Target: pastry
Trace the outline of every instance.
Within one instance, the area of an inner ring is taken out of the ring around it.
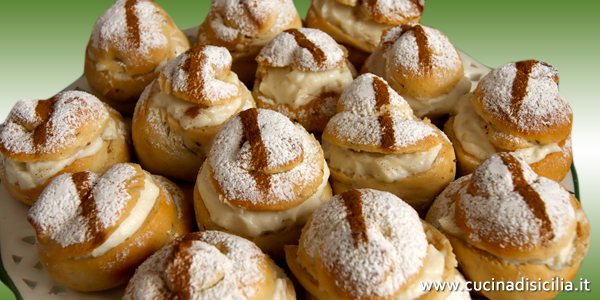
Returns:
[[[124,114],[132,114],[137,100],[146,86],[158,77],[159,73],[167,62],[190,48],[190,43],[187,37],[175,24],[166,12],[151,0],[117,0],[111,7],[102,14],[95,24],[86,51],[84,73],[89,85],[97,96]]]
[[[302,228],[313,211],[323,202],[331,197],[331,188],[328,182],[329,171],[318,141],[301,126],[293,123],[284,116],[274,111],[261,109],[248,109],[233,117],[223,126],[215,138],[212,148],[198,175],[194,195],[194,202],[197,222],[200,229],[226,231],[246,238],[254,242],[266,253],[275,259],[283,257],[283,245],[297,243]]]
[[[427,119],[421,120],[415,116],[408,103],[391,88],[381,77],[369,73],[360,76],[344,91],[338,102],[338,113],[330,120],[325,129],[322,143],[326,160],[331,172],[331,182],[335,195],[354,188],[372,188],[391,192],[411,205],[423,216],[434,199],[455,177],[455,158],[452,146],[444,134]]]
[[[292,283],[281,269],[253,243],[237,236],[217,231],[206,231],[202,232],[191,233],[172,242],[153,255],[140,266],[129,283],[125,292],[124,300],[198,299],[245,299],[268,300],[295,300],[296,296]]]
[[[376,48],[379,43],[383,31],[400,24],[408,22],[418,22],[424,9],[425,0],[401,0],[391,1],[377,0],[373,1],[355,0],[312,0],[306,19],[307,27],[316,28],[324,31],[348,49],[350,61],[356,68],[360,68],[368,57]]]
[[[530,289],[518,292],[500,288],[490,291],[480,290],[489,299],[553,299],[560,290],[545,291],[539,286],[536,292],[532,284],[551,282],[557,277],[566,282],[574,278],[589,246],[590,238],[590,227],[586,216],[579,202],[559,184],[547,178],[538,176],[522,158],[504,152],[492,155],[481,163],[473,174],[463,177],[450,185],[434,203],[426,219],[439,227],[451,242],[461,269],[468,279],[478,284],[501,279],[504,283],[526,281]]]
[[[346,50],[335,42],[332,38],[320,30],[307,28],[287,30],[277,36],[262,49],[256,59],[259,65],[256,74],[256,79],[252,92],[259,108],[265,108],[277,111],[287,116],[294,121],[299,123],[311,132],[321,133],[329,119],[335,114],[337,100],[344,89],[349,86],[356,74],[355,69],[346,58],[347,54]]]
[[[444,130],[453,143],[457,157],[457,166],[459,175],[471,174],[478,164],[491,155],[497,152],[510,152],[523,158],[539,175],[560,182],[569,171],[572,161],[571,133],[573,116],[569,103],[560,95],[558,88],[558,73],[555,68],[543,62],[529,60],[508,64],[492,71],[482,78],[475,91],[462,97],[444,126]]]
[[[150,174],[134,164],[117,164],[101,176],[87,171],[83,172],[63,174],[52,181],[29,211],[28,218],[36,233],[38,254],[41,263],[47,274],[58,283],[78,291],[96,291],[109,289],[126,283],[131,277],[137,267],[149,256],[169,242],[179,236],[188,233],[191,216],[191,212],[178,210],[182,205],[175,202],[165,187]]]
[[[66,91],[58,94],[47,100],[21,100],[14,106],[0,129],[0,178],[5,187],[15,198],[28,205],[32,205],[49,182],[59,174],[77,172],[87,170],[101,174],[115,164],[130,161],[132,157],[131,142],[127,126],[120,114],[100,101],[95,96],[79,91]]]
[[[198,172],[210,149],[212,139],[224,122],[236,113],[251,107],[255,107],[255,103],[250,92],[240,81],[235,73],[230,71],[231,65],[231,56],[225,48],[213,46],[195,46],[169,63],[161,72],[159,78],[146,88],[139,101],[133,116],[132,135],[137,156],[143,167],[154,174],[159,174],[172,179],[195,182]]]
[[[355,299],[359,300],[374,299],[446,299],[452,294],[448,291],[424,291],[421,287],[421,282],[454,282],[457,273],[456,262],[450,243],[444,236],[431,225],[421,220],[415,210],[393,194],[381,191],[368,189],[351,190],[335,196],[316,210],[303,230],[299,246],[285,246],[286,260],[292,272],[302,285],[314,298],[322,300]]]
[[[233,58],[232,70],[239,75],[241,81],[250,87],[254,82],[257,65],[255,58],[262,48],[274,37],[286,29],[302,27],[302,21],[296,9],[292,0],[212,0],[210,10],[204,22],[200,25],[197,40],[197,45],[212,45],[225,47],[230,51]]]
[[[452,109],[460,97],[470,91],[472,81],[464,75],[464,68],[460,55],[445,35],[436,29],[411,22],[396,26],[384,32],[378,47],[368,59],[362,69],[360,73],[373,73],[384,78],[411,106],[416,116],[421,118],[426,117],[430,119],[436,124],[442,125],[444,119]]]

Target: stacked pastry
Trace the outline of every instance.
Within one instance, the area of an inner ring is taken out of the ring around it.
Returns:
[[[130,161],[132,156],[129,131],[120,114],[100,101],[95,96],[79,91],[66,91],[46,100],[21,100],[12,109],[9,115],[0,128],[0,178],[4,186],[15,198],[28,205],[32,205],[51,180],[60,174],[87,170],[101,174],[115,164]]]
[[[36,231],[38,254],[41,262],[48,275],[57,282],[70,288],[81,291],[95,291],[109,289],[126,283],[131,277],[137,267],[149,256],[175,238],[188,232],[191,216],[190,212],[177,210],[185,205],[176,203],[161,182],[135,164],[117,164],[101,176],[91,172],[67,173],[58,177],[51,182],[29,212],[28,219]],[[171,189],[173,184],[169,183]]]
[[[217,231],[206,231],[199,233],[192,233],[178,239],[163,248],[152,256],[141,265],[128,285],[123,299],[128,300],[192,299],[225,299],[296,300],[294,288],[291,282],[280,268],[252,242],[236,236]]]
[[[382,32],[396,25],[408,22],[418,22],[424,9],[425,0],[405,0],[387,1],[379,0],[373,1],[351,0],[312,0],[306,19],[306,26],[322,30],[331,36],[338,42],[344,45],[349,50],[349,59],[355,67],[360,68],[368,57],[376,48],[380,41]]]
[[[450,243],[444,236],[432,226],[420,219],[414,209],[392,194],[376,190],[363,189],[348,191],[337,195],[317,209],[305,226],[298,246],[285,246],[286,260],[292,272],[306,290],[314,297],[321,300],[330,299],[447,299],[454,295],[449,291],[424,291],[421,287],[420,282],[453,282],[457,277],[456,262]],[[458,299],[469,299],[468,292],[462,292]]]
[[[508,64],[492,71],[482,78],[474,92],[463,97],[457,105],[451,117],[444,126],[444,130],[453,142],[457,156],[458,174],[463,175],[472,173],[478,164],[491,155],[497,152],[510,152],[523,158],[540,175],[560,182],[569,171],[572,161],[571,134],[573,114],[569,104],[560,94],[558,88],[558,73],[555,68],[543,62],[530,60]]]
[[[455,158],[452,146],[444,134],[426,119],[422,120],[416,117],[407,102],[400,96],[381,78],[372,74],[365,74],[358,77],[343,93],[338,103],[338,112],[327,125],[323,134],[323,148],[331,173],[333,190],[337,194],[355,188],[372,188],[391,192],[410,204],[423,216],[433,200],[455,177]]]
[[[532,282],[550,282],[557,277],[569,281],[574,278],[589,246],[590,236],[590,227],[586,216],[579,202],[559,184],[549,179],[537,175],[524,160],[509,153],[499,153],[491,156],[480,164],[472,175],[463,177],[450,185],[435,201],[426,219],[443,231],[452,244],[461,269],[469,280],[477,282],[491,282],[500,278],[506,282],[518,282],[525,279]],[[481,292],[491,299],[553,299],[559,291],[555,290],[545,291],[540,287],[538,290],[528,290],[521,292],[510,292],[499,289]]]
[[[317,29],[301,28],[287,30],[277,36],[261,50],[256,59],[259,64],[253,91],[258,107],[275,110],[287,116],[294,121],[299,123],[312,132],[321,133],[329,120],[335,113],[335,109],[338,98],[345,88],[349,86],[356,74],[355,69],[346,58],[347,54],[346,50],[335,42],[330,36]]]
[[[210,154],[199,172],[194,193],[194,202],[197,222],[200,229],[226,231],[249,239],[257,244],[263,251],[276,259],[283,256],[283,245],[297,243],[302,228],[313,211],[323,202],[331,197],[331,189],[328,182],[329,171],[318,141],[301,126],[293,123],[286,117],[274,111],[259,109],[248,109],[231,118],[221,129],[215,138]]]
[[[199,170],[207,155],[213,138],[225,122],[236,113],[255,106],[251,93],[231,70],[232,57],[225,48],[212,46],[196,46],[168,63],[157,80],[148,86],[140,98],[133,117],[133,140],[137,156],[143,166],[152,173],[160,174],[172,179],[194,182]]]
[[[213,45],[225,47],[231,52],[233,59],[233,71],[237,73],[242,81],[249,86],[253,85],[257,66],[255,58],[263,46],[278,34],[287,29],[302,27],[302,22],[292,0],[213,0],[208,14],[204,22],[200,25],[197,38],[197,45]]]
[[[146,86],[158,77],[159,73],[167,62],[190,48],[190,43],[186,36],[175,24],[166,12],[151,0],[117,0],[107,11],[102,14],[96,23],[86,50],[84,74],[90,86],[96,95],[124,114],[132,114],[137,100]]]
[[[460,55],[445,35],[436,29],[415,23],[405,23],[385,31],[378,47],[368,59],[362,69],[361,73],[371,72],[384,78],[410,105],[418,117],[426,117],[433,120],[434,124],[442,124],[445,117],[452,109],[460,97],[470,91],[471,82],[464,74],[464,69]]]

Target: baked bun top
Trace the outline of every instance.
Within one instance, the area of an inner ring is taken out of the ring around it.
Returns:
[[[80,91],[64,91],[47,100],[22,100],[16,103],[0,130],[0,150],[4,156],[14,160],[23,162],[36,161],[55,161],[69,157],[85,146],[104,131],[110,117],[109,112],[102,102],[93,95]]]
[[[501,257],[509,258],[545,260],[555,256],[557,252],[570,242],[575,232],[577,221],[576,213],[571,202],[573,197],[559,184],[547,178],[538,176],[524,160],[509,153],[497,153],[481,163],[472,175],[470,183],[462,189],[456,202],[456,221],[458,226],[471,242],[479,248]]]
[[[146,174],[139,165],[128,163],[114,165],[101,176],[87,171],[60,175],[50,182],[28,213],[28,220],[35,228],[37,240],[44,248],[48,255],[60,259],[75,258],[91,254],[93,250],[104,243],[108,238],[130,214],[145,187]]]
[[[199,33],[199,44],[212,44],[225,47],[233,51],[241,44],[263,44],[282,31],[288,28],[301,26],[300,18],[292,0],[212,0],[210,10],[206,18],[206,22],[209,30]]]
[[[556,69],[547,63],[534,60],[528,60],[508,64],[492,71],[482,78],[474,92],[472,102],[476,111],[483,119],[502,131],[508,132],[519,137],[537,140],[545,143],[562,141],[568,137],[571,131],[573,115],[571,108],[566,100],[560,95],[558,87],[558,73]]]
[[[240,91],[236,82],[231,82],[231,70],[232,58],[229,52],[224,47],[210,46],[195,46],[168,63],[159,76],[159,82],[162,91],[168,94],[172,93],[175,96],[186,101],[206,106],[219,105],[229,103],[233,98],[237,97]]]
[[[135,274],[129,283],[125,292],[124,299],[271,299],[276,285],[275,280],[276,276],[267,256],[253,243],[241,237],[217,231],[204,231],[191,233],[177,239],[161,249],[149,258],[137,269]]]
[[[390,28],[384,32],[377,50],[383,52],[386,59],[386,68],[390,71],[389,76],[393,77],[399,84],[405,87],[403,91],[398,91],[403,95],[408,95],[418,99],[426,99],[435,98],[450,91],[464,76],[464,69],[460,55],[445,35],[436,29],[413,22],[409,22]]]
[[[335,41],[332,37],[320,30],[311,28],[299,28],[295,29],[289,29],[279,34],[268,43],[260,52],[256,59],[259,64],[267,66],[280,67],[293,66],[302,71],[323,71],[337,69],[345,64],[347,54],[346,50]]]
[[[388,299],[399,294],[419,278],[428,250],[428,241],[420,219],[415,210],[396,196],[390,193],[371,189],[351,190],[335,196],[320,206],[313,214],[304,229],[299,245],[305,250],[307,255],[318,261],[322,268],[321,272],[325,272],[335,283],[343,295],[343,299]]]
[[[318,142],[300,125],[292,123],[288,118],[281,114],[271,110],[253,108],[240,112],[225,123],[215,138],[207,162],[210,166],[212,182],[222,201],[232,206],[253,210],[282,210],[297,206],[312,196],[322,182],[325,164],[322,151]]]
[[[425,4],[425,0],[334,0],[340,3],[351,6],[355,6],[360,5],[364,15],[368,16],[379,23],[386,23],[392,25],[396,25],[421,16]]]
[[[189,48],[189,42],[165,11],[151,0],[118,0],[103,13],[94,25],[88,49],[98,62],[114,73],[125,73],[130,76],[147,73],[154,71],[160,63],[173,57]]]
[[[428,121],[423,121],[414,116],[413,112],[408,103],[380,77],[367,73],[356,78],[348,88],[344,90],[338,101],[338,113],[328,123],[323,134],[323,138],[335,145],[353,149],[357,151],[364,151],[380,153],[401,153],[425,151],[441,142],[442,134],[432,125]]]

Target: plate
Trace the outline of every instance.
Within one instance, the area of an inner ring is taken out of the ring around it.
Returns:
[[[16,199],[1,185],[0,190],[0,278],[13,292],[17,299],[30,300],[71,300],[82,299],[86,300],[113,299],[122,299],[125,286],[106,291],[84,293],[72,290],[57,283],[48,276],[43,269],[37,255],[35,244],[35,231],[26,219],[29,207]],[[491,69],[478,62],[463,52],[459,51],[465,68],[465,75],[473,82],[472,89],[476,87],[480,79],[488,73]],[[561,183],[570,192],[580,199],[577,175],[573,164],[570,171]],[[80,90],[91,92],[86,77],[82,76],[80,78],[63,90]],[[195,43],[198,26],[184,31],[192,43]]]

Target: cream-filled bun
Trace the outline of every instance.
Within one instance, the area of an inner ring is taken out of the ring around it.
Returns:
[[[210,10],[204,22],[200,25],[197,40],[197,45],[212,45],[224,47],[230,51],[233,58],[232,69],[246,85],[251,86],[254,82],[257,65],[255,58],[263,47],[276,35],[287,29],[302,27],[302,21],[294,5],[293,0],[212,0]]]
[[[198,174],[194,196],[196,218],[199,229],[226,231],[246,238],[254,242],[266,253],[277,259],[283,257],[283,245],[297,243],[302,228],[314,210],[333,195],[328,181],[329,173],[319,142],[300,125],[292,123],[288,118],[274,111],[261,109],[248,109],[231,118],[221,129],[215,138],[210,154]]]
[[[323,143],[324,154],[331,172],[331,182],[335,195],[354,188],[371,188],[390,192],[404,200],[424,216],[433,200],[455,177],[455,155],[451,144],[444,134],[427,119],[422,120],[415,116],[408,103],[400,96],[380,77],[369,73],[360,76],[342,93],[337,106],[338,112],[327,125],[323,134]]]
[[[132,159],[131,140],[128,127],[119,113],[90,94],[79,91],[66,91],[58,94],[47,100],[21,100],[15,104],[4,123],[0,127],[0,178],[5,187],[15,198],[28,205],[32,205],[51,180],[60,174],[78,172],[86,170],[102,174],[113,165],[118,163],[127,162]]]
[[[296,296],[292,282],[280,268],[252,242],[237,236],[218,231],[206,231],[188,234],[175,240],[154,254],[140,266],[126,288],[123,300],[199,299],[295,300]]]
[[[569,171],[572,161],[571,135],[573,114],[568,102],[560,95],[558,88],[558,71],[546,63],[533,60],[527,60],[508,64],[492,71],[482,78],[474,92],[463,96],[457,104],[449,119],[444,126],[444,130],[453,143],[457,156],[457,166],[459,175],[471,174],[484,159],[497,152],[510,152],[523,158],[539,175],[560,182]]]
[[[368,57],[376,48],[380,41],[382,32],[396,25],[408,22],[418,22],[423,12],[425,0],[397,0],[393,1],[377,0],[373,1],[353,0],[312,0],[306,19],[307,27],[316,28],[325,32],[347,48],[349,52],[349,59],[356,68],[360,68]]]
[[[137,100],[146,86],[158,77],[159,73],[168,61],[189,49],[191,45],[186,35],[178,28],[170,17],[162,8],[152,1],[146,0],[118,0],[102,14],[95,24],[86,50],[84,74],[90,86],[96,95],[122,113],[132,115]]]
[[[256,75],[256,79],[252,92],[258,107],[277,111],[287,116],[292,120],[301,124],[310,132],[321,133],[329,120],[335,113],[337,101],[340,95],[356,76],[356,71],[350,62],[346,59],[347,51],[328,35],[317,29],[302,28],[287,30],[277,36],[261,50],[256,59],[259,65]]]
[[[304,229],[298,246],[285,246],[286,260],[292,272],[304,288],[315,298],[321,300],[355,299],[359,300],[376,299],[394,300],[399,299],[411,300],[416,299],[447,299],[451,295],[450,291],[424,291],[420,283],[431,283],[454,282],[458,272],[456,268],[457,263],[448,240],[431,225],[421,220],[414,209],[391,193],[370,189],[348,190],[334,197],[325,203],[314,212]]]
[[[134,164],[117,164],[100,176],[91,172],[83,172],[63,174],[52,181],[29,211],[28,218],[36,233],[38,254],[41,263],[47,274],[58,283],[78,291],[96,291],[110,289],[128,282],[137,267],[148,257],[167,243],[181,235],[188,233],[191,215],[189,211],[178,211],[183,205],[172,198],[166,187],[138,165]]]
[[[361,73],[373,73],[382,77],[389,82],[390,86],[400,94],[411,106],[416,116],[421,117],[427,117],[437,124],[443,124],[442,120],[452,109],[460,97],[471,90],[471,82],[464,74],[464,67],[460,55],[445,35],[436,29],[415,23],[406,23],[394,27],[384,32],[378,47],[369,58],[361,70]]]
[[[144,168],[154,174],[159,174],[172,179],[194,182],[211,146],[212,140],[223,124],[232,116],[240,111],[256,106],[250,92],[231,69],[231,56],[225,48],[213,46],[196,46],[168,63],[156,80],[146,88],[139,100],[133,117],[132,132],[133,141],[137,156]]]
[[[508,153],[499,153],[491,156],[482,162],[473,173],[454,182],[437,198],[426,218],[446,235],[452,244],[460,267],[467,279],[478,283],[496,280],[515,283],[524,280],[535,283],[542,282],[550,282],[557,277],[569,281],[574,278],[588,249],[590,240],[590,224],[578,200],[556,182],[537,175],[523,159]],[[491,299],[553,299],[560,290],[544,291],[541,287],[536,291],[531,289],[524,291],[480,291]]]

